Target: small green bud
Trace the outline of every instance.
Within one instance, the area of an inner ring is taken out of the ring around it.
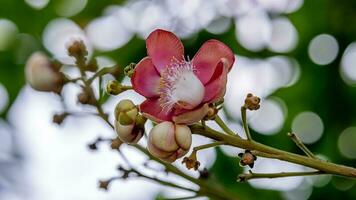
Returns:
[[[136,106],[131,100],[125,99],[123,100],[122,100],[116,105],[115,112],[115,119],[118,120],[119,114],[122,112],[127,112],[134,109],[138,111],[137,107]]]
[[[135,63],[131,63],[125,67],[124,70],[124,74],[129,77],[131,78],[134,72],[134,70],[136,66],[136,65]]]
[[[136,121],[134,121],[136,117],[136,116],[133,118],[132,118],[125,112],[121,112],[119,113],[118,122],[122,125],[130,125],[134,123]]]
[[[117,95],[124,91],[122,87],[122,84],[117,81],[113,80],[115,81],[111,81],[107,84],[106,88],[106,92],[111,95]]]

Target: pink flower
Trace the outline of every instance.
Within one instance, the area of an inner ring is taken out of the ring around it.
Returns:
[[[157,29],[150,34],[146,40],[146,45],[148,56],[142,59],[137,65],[135,69],[131,80],[134,90],[147,98],[140,106],[140,110],[144,116],[156,122],[168,121],[172,121],[178,124],[191,124],[200,120],[205,116],[209,109],[209,104],[221,100],[225,93],[227,77],[227,74],[231,68],[234,62],[234,54],[226,45],[216,40],[209,40],[203,44],[191,61],[184,58],[184,49],[183,45],[177,36],[168,31]]]

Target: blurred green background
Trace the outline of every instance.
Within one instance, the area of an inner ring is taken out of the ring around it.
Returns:
[[[113,28],[114,34],[123,34],[119,40],[124,40],[118,45],[110,46],[106,40],[102,47],[99,41],[94,41],[93,56],[105,56],[123,67],[132,62],[137,62],[146,55],[144,37],[157,26],[169,27],[170,23],[177,23],[172,29],[184,38],[186,53],[192,57],[204,41],[211,38],[219,39],[231,47],[237,56],[236,67],[236,79],[239,79],[239,58],[262,61],[275,56],[283,56],[290,62],[297,62],[299,77],[293,85],[276,87],[269,92],[263,92],[264,98],[281,100],[287,109],[283,111],[283,126],[270,131],[274,133],[259,134],[259,125],[252,125],[254,138],[263,143],[297,153],[302,153],[285,135],[291,130],[294,123],[295,130],[321,131],[320,136],[310,139],[308,147],[314,152],[322,155],[334,162],[356,167],[356,130],[348,127],[356,127],[356,50],[350,44],[356,41],[356,1],[344,0],[275,1],[272,6],[265,1],[217,1],[213,3],[209,1],[199,1],[196,6],[196,10],[204,9],[210,3],[209,9],[217,8],[219,4],[223,4],[233,10],[217,10],[213,17],[194,13],[188,14],[183,10],[189,10],[189,4],[184,1],[186,6],[173,17],[168,17],[168,21],[162,24],[158,23],[160,19],[166,17],[154,13],[159,11],[160,6],[165,7],[166,1],[148,1],[156,6],[145,15],[139,12],[130,13],[135,17],[132,21],[123,14],[115,17],[122,17],[124,22],[118,29],[127,27],[126,22],[139,29],[126,32]],[[0,0],[0,85],[5,91],[0,94],[0,102],[5,102],[3,107],[0,106],[0,117],[7,121],[7,114],[17,96],[25,84],[24,73],[24,66],[27,58],[35,51],[41,50],[55,56],[56,50],[52,50],[44,45],[44,31],[50,22],[57,18],[66,18],[71,20],[84,30],[91,38],[111,36],[108,34],[103,36],[87,27],[94,19],[112,14],[107,6],[128,6],[137,2],[114,0],[98,1],[90,0],[86,1],[52,0],[42,7],[36,7],[35,1],[7,0]],[[243,199],[356,199],[356,181],[335,177],[327,177],[322,180],[303,179],[302,184],[290,191],[282,191],[256,188],[247,183],[237,183],[235,177],[243,171],[237,164],[237,158],[228,156],[219,148],[216,161],[210,170],[212,178],[228,188]],[[297,36],[293,44],[284,49],[283,45],[289,42],[288,38],[280,41],[278,37],[289,36],[288,27],[282,30],[280,35],[274,33],[273,24],[274,19],[286,19],[295,28]],[[277,4],[301,2],[300,8],[294,11],[281,10]],[[189,20],[189,17],[201,19],[201,24],[190,29],[179,23]],[[256,14],[256,18],[247,19],[249,12],[263,12],[263,20],[252,23],[262,14]],[[329,34],[323,38],[313,47],[312,42],[319,34]],[[255,79],[259,79],[267,75],[257,67],[260,73],[255,73]],[[309,114],[300,117],[298,126],[296,116],[307,110]],[[230,121],[238,121],[239,117],[230,112]],[[323,130],[316,124],[307,125],[310,121],[318,123],[321,118]],[[260,38],[253,38],[254,35],[268,39],[259,43]],[[226,28],[219,28],[221,24],[226,24]],[[51,39],[60,38],[61,33]],[[111,28],[101,30],[111,32]],[[229,105],[225,108],[231,111]],[[178,18],[183,14],[185,18]],[[209,18],[206,23],[204,17]],[[188,33],[181,30],[188,29]],[[234,82],[235,77],[229,80]],[[147,21],[140,20],[145,17]],[[273,46],[274,41],[278,47]],[[252,40],[247,39],[251,36]]]

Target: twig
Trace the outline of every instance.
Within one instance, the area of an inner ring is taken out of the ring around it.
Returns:
[[[112,67],[105,67],[96,72],[89,80],[88,78],[88,84],[91,84],[93,82],[95,78],[100,77],[106,74],[114,72],[121,69],[118,65],[116,65]]]
[[[276,178],[301,176],[305,176],[316,175],[325,174],[324,172],[320,171],[302,172],[289,172],[271,173],[253,173],[250,169],[249,173],[245,174],[240,174],[238,177],[238,181],[240,182],[244,182],[253,179],[257,179],[270,178],[268,179]]]
[[[195,195],[186,197],[174,198],[165,198],[165,200],[187,200],[199,197],[199,195]]]
[[[225,144],[225,142],[219,141],[217,142],[215,142],[203,145],[197,146],[193,148],[193,151],[197,151],[213,147]]]
[[[194,133],[213,139],[217,141],[222,141],[226,142],[226,145],[233,146],[240,148],[258,151],[263,155],[259,156],[271,157],[292,163],[298,164],[315,169],[319,171],[322,171],[328,174],[338,175],[347,177],[356,178],[356,169],[354,168],[329,162],[323,161],[325,160],[316,159],[305,156],[300,155],[277,149],[254,141],[245,140],[240,138],[224,134],[220,132],[207,127],[206,126],[204,130],[201,125],[198,124],[190,126],[190,127],[193,132]]]
[[[224,132],[230,135],[237,136],[235,137],[240,137],[239,135],[234,133],[224,122],[217,114],[214,119],[217,124],[224,130]]]
[[[248,141],[249,140],[251,141],[252,139],[248,126],[247,122],[246,113],[247,110],[245,106],[242,106],[241,109],[241,115],[243,127]]]
[[[305,146],[297,135],[293,133],[288,133],[287,135],[291,138],[296,145],[309,157],[316,159],[319,159]]]

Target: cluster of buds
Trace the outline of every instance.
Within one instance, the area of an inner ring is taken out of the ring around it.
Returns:
[[[121,141],[125,142],[126,143],[137,143],[142,137],[144,133],[144,125],[147,119],[140,115],[139,115],[137,106],[130,100],[121,100],[117,105],[115,109],[115,129],[117,134]]]
[[[151,154],[156,157],[167,162],[173,162],[177,159],[183,156],[187,153],[190,148],[192,140],[192,135],[191,131],[189,127],[185,125],[180,125],[167,121],[165,121],[155,126],[150,132],[148,143],[148,149]]]
[[[45,54],[41,52],[34,52],[27,61],[25,68],[25,76],[27,81],[33,89],[40,91],[60,93],[64,84],[65,80],[64,75],[60,71],[60,67],[58,64],[51,62]]]

